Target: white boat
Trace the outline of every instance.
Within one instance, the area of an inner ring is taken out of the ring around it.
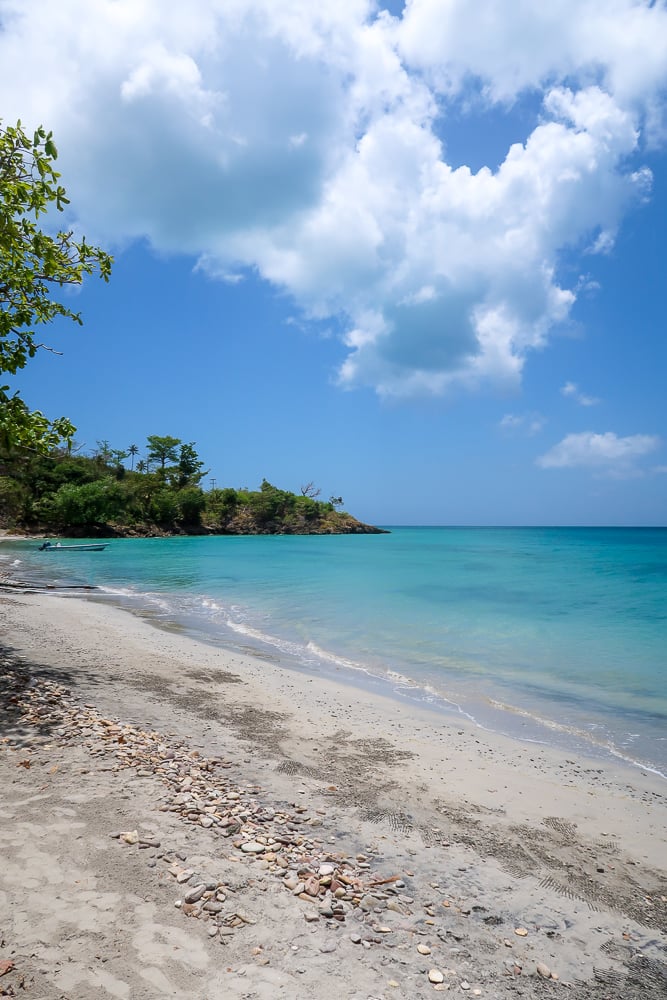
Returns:
[[[39,546],[39,551],[57,551],[66,550],[70,551],[74,550],[81,551],[101,551],[105,549],[108,543],[69,544],[63,544],[59,542],[54,544],[48,541]]]

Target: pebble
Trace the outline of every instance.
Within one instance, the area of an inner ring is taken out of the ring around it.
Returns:
[[[547,979],[551,978],[552,973],[549,967],[543,962],[539,962],[536,967],[536,971],[540,977]]]
[[[242,852],[250,854],[262,854],[265,850],[265,845],[257,842],[258,841],[249,841],[242,844],[241,847]]]
[[[428,971],[428,977],[429,981],[433,984],[440,984],[444,982],[444,974],[439,970],[434,968]]]
[[[517,927],[519,928],[515,928],[514,932],[517,936],[524,937],[528,935],[528,931],[526,928],[522,927]]]
[[[305,886],[305,892],[308,896],[315,897],[319,895],[320,887],[319,880],[314,877],[306,879]]]
[[[426,956],[431,954],[431,948],[423,944],[417,945],[417,950],[419,954]]]
[[[201,899],[206,890],[205,884],[199,884],[188,891],[184,897],[184,903],[189,904],[194,903]]]

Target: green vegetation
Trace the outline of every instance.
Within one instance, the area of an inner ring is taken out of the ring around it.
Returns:
[[[51,236],[38,227],[37,221],[52,208],[62,212],[68,203],[65,190],[59,183],[60,175],[53,167],[58,154],[51,134],[39,127],[30,138],[19,123],[14,127],[0,125],[0,375],[15,375],[44,345],[36,340],[35,328],[48,323],[57,317],[65,317],[81,325],[80,315],[52,297],[54,291],[67,285],[80,284],[86,274],[98,273],[106,281],[110,275],[112,258],[101,250],[74,239],[72,231],[60,231]],[[10,394],[10,386],[0,384],[0,444],[7,449],[18,445],[47,453],[57,443],[71,441],[75,428],[65,416],[51,421],[38,411],[31,411],[17,393]]]
[[[148,436],[145,458],[135,461],[140,448],[113,449],[107,441],[99,441],[90,457],[72,452],[71,448],[53,447],[47,454],[0,443],[0,526],[30,533],[62,534],[77,537],[107,537],[116,535],[195,534],[293,534],[364,533],[377,531],[336,508],[342,505],[342,498],[332,496],[329,502],[316,500],[312,483],[300,495],[282,490],[263,479],[259,490],[222,488],[204,491],[200,484],[206,473],[193,442],[185,443],[174,437]],[[123,464],[130,457],[131,469]]]

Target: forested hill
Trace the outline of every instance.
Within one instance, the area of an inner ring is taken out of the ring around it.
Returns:
[[[320,490],[309,482],[296,493],[282,490],[263,480],[259,489],[217,487],[214,479],[207,491],[200,485],[207,474],[192,443],[183,443],[177,438],[149,436],[144,458],[135,444],[124,450],[111,449],[107,442],[100,442],[92,455],[73,454],[66,449],[56,449],[45,455],[14,449],[0,453],[0,527],[24,532],[81,537],[145,536],[169,534],[323,534],[380,533],[384,530],[363,523],[342,510],[343,498],[333,496],[327,501],[318,500]]]

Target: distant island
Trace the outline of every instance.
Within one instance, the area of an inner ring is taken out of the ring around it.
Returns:
[[[327,502],[319,499],[320,491],[311,481],[301,486],[299,493],[282,490],[264,479],[258,489],[218,487],[213,479],[209,490],[202,489],[201,481],[208,474],[193,445],[174,437],[153,435],[148,438],[143,458],[136,444],[124,449],[112,449],[107,441],[100,441],[91,455],[78,454],[71,448],[57,448],[44,455],[18,449],[0,449],[0,527],[31,535],[59,534],[68,537],[148,537],[173,535],[344,534],[366,534],[387,533],[383,529],[361,522],[342,509],[343,497],[331,496]]]

